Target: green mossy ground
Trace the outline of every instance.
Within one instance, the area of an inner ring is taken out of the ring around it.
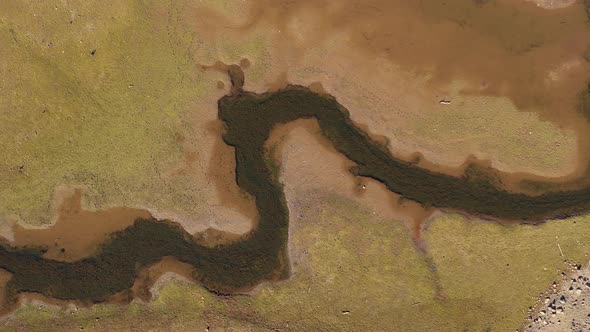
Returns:
[[[292,278],[278,284],[263,285],[257,295],[219,298],[198,286],[175,282],[165,284],[151,303],[122,306],[102,304],[74,311],[30,304],[18,309],[0,330],[90,330],[202,330],[211,325],[212,330],[261,331],[279,329],[299,331],[373,330],[378,331],[444,330],[449,331],[513,330],[520,325],[536,295],[548,288],[565,266],[563,260],[584,261],[590,234],[590,217],[583,217],[557,221],[537,226],[507,226],[471,221],[452,214],[433,221],[425,237],[437,272],[432,274],[424,258],[415,250],[406,230],[394,221],[376,221],[372,215],[348,202],[329,199],[318,215],[310,212],[293,232],[293,246],[301,256]],[[183,117],[194,99],[208,91],[208,85],[196,73],[190,45],[199,44],[199,36],[181,26],[182,5],[171,11],[164,4],[133,1],[110,3],[100,6],[84,1],[68,1],[67,9],[62,2],[22,2],[0,2],[0,181],[0,217],[13,216],[31,223],[44,223],[50,196],[56,186],[63,183],[85,184],[92,189],[90,200],[97,207],[115,202],[154,202],[161,208],[172,206],[188,209],[198,205],[202,195],[184,178],[160,180],[161,171],[182,158],[182,148],[175,138],[192,130]],[[226,42],[216,48],[198,49],[206,63],[225,56],[224,61],[236,62],[247,53],[265,54],[263,36],[251,40]],[[263,71],[264,61],[258,60],[248,74],[250,80]],[[435,278],[439,278],[446,300],[435,300]],[[214,2],[225,9],[225,2]]]
[[[408,126],[408,130],[414,133],[416,137],[416,141],[437,151],[468,151],[477,147],[489,155],[482,158],[491,158],[509,165],[524,165],[534,172],[543,174],[549,170],[557,170],[558,175],[564,164],[571,163],[572,156],[576,153],[576,136],[574,132],[561,129],[556,125],[550,122],[541,120],[532,112],[518,112],[515,107],[508,99],[492,97],[472,96],[466,97],[459,95],[453,97],[453,104],[443,108],[436,112],[428,113],[414,123]]]
[[[48,202],[55,187],[61,183],[84,184],[94,190],[93,204],[97,206],[123,200],[134,201],[128,196],[139,196],[170,202],[183,199],[182,195],[162,190],[165,184],[156,180],[167,164],[182,158],[182,149],[174,137],[183,131],[181,114],[186,110],[186,104],[198,94],[203,82],[191,74],[195,69],[188,56],[179,53],[183,46],[179,40],[190,36],[169,37],[167,31],[158,29],[146,12],[146,6],[140,2],[120,2],[98,7],[79,1],[65,6],[54,2],[1,4],[0,39],[3,46],[0,52],[1,91],[0,112],[2,119],[0,134],[0,216],[13,216],[30,223],[47,223]]]
[[[194,215],[200,212],[208,194],[198,180],[201,174],[168,176],[173,168],[183,163],[183,146],[180,137],[197,138],[209,120],[197,124],[204,127],[195,129],[194,114],[202,111],[194,106],[203,96],[216,91],[215,80],[203,78],[206,73],[199,70],[199,64],[210,64],[222,57],[224,61],[237,62],[244,57],[265,59],[264,37],[256,36],[237,41],[204,39],[190,23],[190,0],[171,4],[132,0],[100,5],[84,1],[52,2],[4,2],[0,4],[0,147],[0,220],[11,219],[37,225],[50,223],[49,202],[56,187],[61,184],[83,185],[88,188],[84,201],[92,208],[115,206],[146,206],[163,210],[182,211]],[[257,61],[251,68],[253,75],[259,77],[264,70],[264,61]],[[208,148],[197,142],[189,141],[197,152]],[[215,118],[214,109],[209,118]]]
[[[536,226],[503,226],[493,223],[467,220],[457,215],[446,215],[433,221],[426,235],[430,255],[436,267],[436,273],[432,273],[424,257],[416,251],[405,228],[395,221],[375,219],[373,214],[344,199],[333,197],[322,200],[324,205],[314,204],[293,231],[293,251],[299,256],[294,275],[285,282],[263,285],[253,296],[217,297],[199,286],[176,282],[166,283],[158,291],[153,301],[147,304],[134,303],[127,307],[112,305],[98,305],[72,313],[69,309],[55,309],[30,305],[18,309],[14,316],[6,321],[7,325],[19,330],[39,331],[51,324],[58,329],[110,330],[117,329],[146,330],[167,330],[171,327],[182,330],[205,328],[210,325],[211,330],[260,331],[279,329],[290,331],[422,331],[426,330],[449,331],[506,331],[518,328],[538,295],[546,290],[566,266],[564,260],[584,262],[590,231],[589,217],[572,218]],[[438,277],[445,300],[436,300],[435,281]]]

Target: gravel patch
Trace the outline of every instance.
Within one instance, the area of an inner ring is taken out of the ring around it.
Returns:
[[[529,315],[525,322],[523,331],[590,331],[590,262],[584,266],[575,264],[570,264],[571,270],[561,273],[561,280],[554,282],[551,288],[540,299],[537,305],[529,309]]]

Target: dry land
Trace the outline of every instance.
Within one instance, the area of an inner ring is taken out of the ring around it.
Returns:
[[[46,257],[70,262],[93,253],[110,233],[130,225],[136,217],[151,215],[176,221],[192,234],[211,228],[232,233],[231,237],[209,229],[207,241],[213,246],[228,238],[233,240],[253,227],[257,216],[253,200],[235,185],[234,150],[222,141],[223,128],[217,120],[217,99],[229,92],[228,76],[211,66],[218,61],[243,64],[247,89],[259,92],[281,88],[288,83],[310,86],[333,95],[351,112],[352,119],[386,141],[394,154],[436,170],[461,175],[466,159],[488,160],[494,168],[514,174],[514,180],[544,178],[559,181],[587,182],[589,123],[578,110],[589,73],[590,30],[583,1],[484,1],[273,1],[200,1],[96,3],[74,0],[6,2],[0,3],[0,137],[0,232],[12,244],[49,246]],[[588,215],[536,225],[506,225],[433,211],[399,198],[373,180],[355,178],[348,170],[352,165],[319,136],[316,122],[305,120],[276,128],[267,147],[268,156],[278,162],[290,212],[290,254],[293,274],[285,282],[262,284],[250,294],[230,297],[216,295],[180,276],[187,271],[170,261],[145,272],[153,293],[128,305],[102,303],[88,307],[25,295],[22,306],[1,321],[2,330],[83,330],[330,331],[511,330],[556,325],[555,318],[536,318],[559,295],[545,295],[559,279],[572,265],[587,263],[590,228]],[[583,327],[588,318],[578,312],[571,316]]]

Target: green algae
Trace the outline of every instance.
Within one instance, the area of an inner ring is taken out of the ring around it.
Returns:
[[[433,301],[435,295],[434,284],[426,261],[415,248],[407,232],[400,223],[375,219],[374,215],[352,202],[332,197],[326,197],[315,222],[305,225],[302,230],[294,235],[294,246],[306,249],[305,260],[291,279],[280,287],[266,287],[254,296],[254,303],[260,319],[271,322],[276,326],[281,326],[281,322],[288,321],[291,329],[296,331],[322,329],[330,331],[359,329],[380,330],[389,323],[399,327],[412,324],[411,317],[404,317],[404,308],[410,304]]]

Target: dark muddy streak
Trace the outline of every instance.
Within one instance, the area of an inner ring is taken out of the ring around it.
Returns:
[[[303,118],[316,118],[325,137],[330,140],[336,149],[358,165],[354,170],[355,175],[370,177],[386,185],[389,190],[430,207],[459,210],[475,215],[487,216],[495,218],[536,222],[562,215],[574,215],[587,211],[590,206],[590,188],[572,191],[549,192],[536,196],[530,196],[501,189],[495,182],[495,177],[473,168],[462,177],[456,177],[430,171],[417,167],[413,164],[396,158],[380,143],[374,140],[352,123],[348,111],[344,108],[332,97],[317,94],[304,87],[290,86],[278,92],[260,95],[244,92],[236,96],[223,98],[220,102],[220,114],[229,129],[225,139],[228,144],[236,146],[237,151],[247,150],[251,142],[266,139],[267,134],[274,125],[289,122]],[[238,172],[251,173],[255,170],[241,169],[238,161]],[[251,128],[259,128],[255,132],[251,132]]]
[[[43,258],[40,250],[2,245],[0,249],[0,267],[13,274],[5,288],[5,300],[8,305],[17,303],[17,295],[22,292],[34,292],[58,299],[82,301],[88,303],[109,300],[114,295],[127,294],[132,297],[131,289],[143,269],[169,257],[194,267],[197,272],[192,276],[214,292],[231,293],[250,289],[263,280],[274,280],[287,277],[289,270],[287,251],[289,213],[275,165],[265,160],[265,144],[274,126],[305,118],[315,118],[319,123],[322,133],[338,151],[357,164],[354,174],[372,178],[382,183],[391,191],[429,207],[458,210],[471,214],[504,219],[534,222],[586,212],[590,207],[590,188],[572,191],[549,192],[536,196],[529,196],[500,189],[493,176],[474,168],[463,177],[456,177],[419,168],[415,164],[395,158],[383,144],[375,140],[352,123],[347,110],[331,96],[319,94],[300,86],[291,86],[279,91],[260,95],[243,91],[244,75],[239,66],[228,66],[233,85],[231,95],[223,97],[219,102],[219,117],[225,124],[224,142],[235,148],[236,168],[236,181],[241,190],[254,197],[259,216],[257,227],[238,241],[213,247],[202,245],[176,223],[151,219],[140,219],[123,231],[114,233],[111,240],[104,244],[96,256],[72,262],[64,262]]]

